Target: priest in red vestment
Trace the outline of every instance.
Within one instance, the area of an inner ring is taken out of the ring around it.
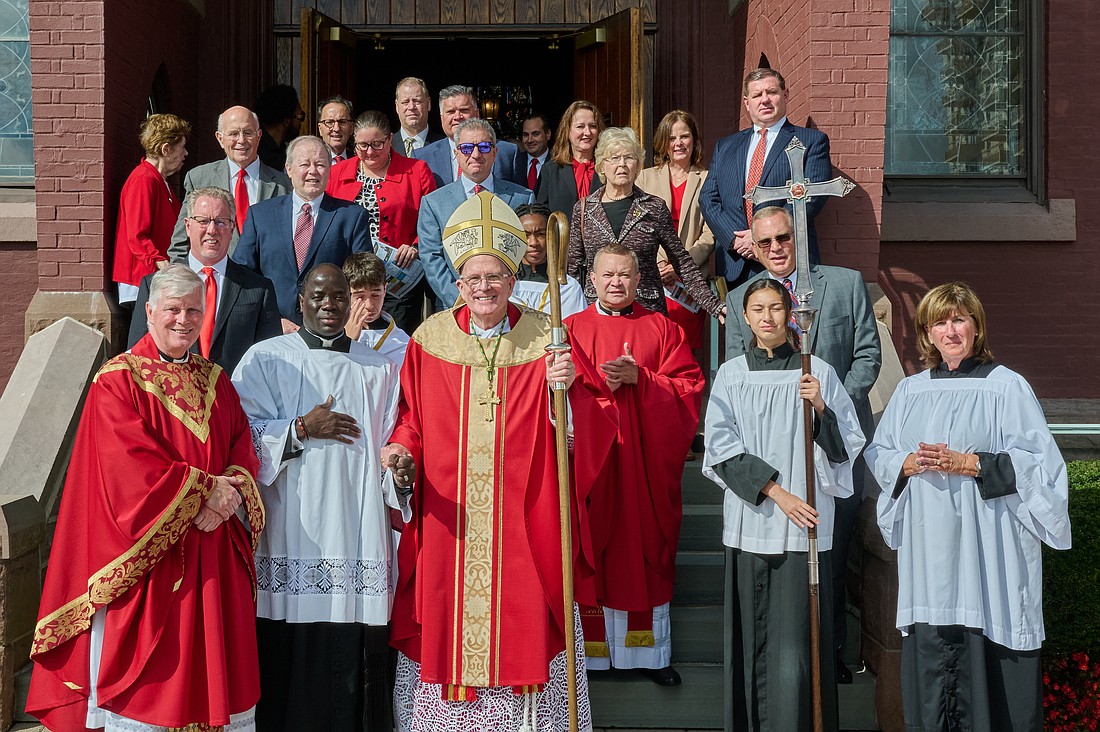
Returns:
[[[474,195],[455,211],[443,233],[445,250],[459,273],[458,286],[462,298],[453,309],[436,314],[416,331],[407,349],[402,375],[403,402],[390,449],[411,453],[418,470],[412,498],[413,520],[404,529],[399,549],[399,581],[393,610],[391,642],[400,652],[394,702],[398,730],[566,730],[565,628],[557,475],[549,382],[566,382],[574,430],[573,481],[580,501],[601,476],[615,430],[614,408],[599,373],[582,356],[546,356],[551,333],[546,315],[508,302],[525,246],[523,227],[506,203],[486,191]],[[581,567],[592,566],[584,514],[575,517],[574,549]],[[591,726],[582,652],[577,667],[578,710],[582,729]],[[577,580],[593,596],[582,570]]]
[[[259,693],[255,622],[253,550],[264,523],[264,510],[253,478],[258,466],[247,419],[228,377],[219,366],[188,350],[200,334],[204,304],[202,280],[184,265],[171,265],[153,276],[146,312],[150,331],[128,352],[109,360],[94,377],[82,412],[62,500],[30,657],[35,661],[27,709],[53,730],[181,728],[209,730],[232,724],[234,729],[248,729]]]
[[[603,613],[584,608],[588,668],[638,668],[659,685],[679,685],[679,674],[672,668],[669,611],[675,577],[675,562],[681,523],[681,479],[685,456],[698,427],[704,377],[681,327],[662,314],[647,310],[635,301],[639,277],[638,259],[631,249],[612,242],[597,253],[590,276],[597,294],[597,302],[565,321],[572,346],[600,369],[618,405],[619,428],[612,456],[613,476],[605,490],[590,492],[589,511],[596,561],[596,585]]]

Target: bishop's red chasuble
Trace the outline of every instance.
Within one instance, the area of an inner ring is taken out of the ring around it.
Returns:
[[[637,385],[624,384],[613,392],[620,418],[606,490],[590,493],[588,510],[596,560],[596,586],[600,605],[630,612],[645,611],[647,625],[653,608],[671,601],[675,576],[675,560],[682,516],[681,483],[685,455],[697,430],[704,382],[702,371],[693,357],[681,328],[662,314],[650,311],[635,302],[629,315],[602,315],[595,305],[565,320],[573,350],[582,352],[597,367],[622,355],[627,342],[640,370]]]
[[[94,612],[107,607],[97,688],[98,706],[128,718],[159,726],[215,729],[255,705],[260,695],[256,647],[253,549],[264,524],[264,510],[253,478],[258,467],[248,422],[228,377],[219,366],[193,353],[185,364],[163,362],[149,334],[128,353],[113,358],[99,370],[88,392],[66,480],[31,653],[35,662],[27,709],[54,730],[84,730],[89,694],[90,625]],[[208,533],[191,525],[220,475],[240,476],[249,529],[235,515]]]
[[[399,582],[394,603],[391,643],[421,666],[421,682],[443,684],[445,697],[456,700],[472,699],[473,687],[511,686],[523,692],[548,681],[550,661],[565,648],[558,488],[550,396],[546,381],[545,348],[551,337],[546,315],[509,305],[510,331],[499,340],[470,335],[470,314],[465,306],[433,316],[417,330],[407,350],[401,379],[404,401],[393,440],[410,449],[419,469],[412,502],[414,518],[403,533],[399,549]],[[568,394],[574,427],[573,484],[578,505],[600,479],[615,430],[615,413],[603,382],[583,356],[574,355],[578,376]],[[579,567],[592,567],[586,517],[574,515],[574,551]]]

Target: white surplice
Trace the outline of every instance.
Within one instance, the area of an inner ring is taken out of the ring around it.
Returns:
[[[392,317],[388,313],[382,312],[379,317],[388,325],[383,329],[371,329],[366,327],[362,328],[358,341],[391,360],[400,368],[404,361],[405,354],[410,338],[404,330],[398,327]]]
[[[549,295],[549,285],[545,282],[517,279],[510,300],[514,302],[550,315]],[[584,294],[583,289],[578,281],[571,276],[567,276],[567,283],[560,288],[562,311],[562,318],[581,312],[589,306]]]
[[[771,499],[753,506],[731,491],[712,467],[743,453],[755,455],[780,473],[774,482],[805,501],[805,478],[803,402],[799,395],[800,370],[750,370],[744,354],[722,365],[714,382],[706,412],[703,474],[724,488],[723,544],[757,554],[777,554],[808,551],[808,533],[794,525]],[[832,499],[853,495],[852,464],[865,442],[853,404],[831,366],[816,357],[811,357],[811,373],[820,381],[823,400],[835,415],[849,460],[836,465],[830,462],[822,449],[814,443],[818,524],[818,551],[831,550],[834,510]]]
[[[380,451],[395,426],[399,396],[397,364],[363,344],[351,341],[349,353],[311,348],[295,333],[259,342],[247,351],[232,378],[252,427],[253,441],[261,460],[258,478],[268,520],[256,554],[258,617],[291,622],[356,622],[376,625],[387,624],[392,603],[391,566],[393,559],[388,507],[401,509],[407,521],[412,513],[399,502],[391,473],[380,466]],[[335,398],[330,409],[350,415],[357,421],[361,433],[349,446],[329,439],[308,438],[299,444],[294,434],[294,419],[326,401],[330,394]],[[288,448],[299,445],[302,452],[288,455]]]
[[[940,626],[959,625],[980,630],[992,641],[1013,650],[1038,650],[1045,635],[1041,603],[1041,542],[1062,550],[1070,547],[1066,468],[1035,395],[1021,376],[1000,365],[983,378],[931,378],[929,370],[904,379],[892,396],[866,452],[866,461],[883,491],[878,500],[878,523],[887,546],[898,550],[899,588],[897,626],[904,633],[913,622]],[[929,470],[909,477],[896,498],[893,494],[906,456],[917,451],[919,442],[943,443],[956,452],[1008,453],[1015,471],[1017,494],[983,500],[974,478]]]

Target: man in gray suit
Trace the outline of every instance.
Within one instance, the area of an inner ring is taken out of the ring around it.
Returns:
[[[226,189],[233,195],[235,201],[234,222],[229,252],[233,252],[250,206],[258,202],[290,193],[291,187],[289,179],[283,171],[277,171],[262,163],[258,158],[259,143],[263,133],[256,115],[246,107],[236,106],[224,111],[219,117],[215,136],[227,157],[223,159],[197,167],[188,172],[184,180],[184,196],[199,188],[214,187]],[[181,210],[173,235],[168,254],[171,261],[185,259],[191,247],[185,226],[186,210]]]
[[[447,258],[442,246],[443,230],[451,215],[467,199],[485,189],[501,198],[513,209],[523,204],[533,202],[533,193],[528,189],[505,180],[495,174],[494,165],[498,152],[495,131],[489,123],[473,117],[459,124],[455,132],[456,147],[455,154],[460,172],[459,179],[434,191],[422,199],[418,220],[418,248],[428,282],[436,295],[436,305],[440,308],[449,308],[458,300],[457,273]]]
[[[811,264],[808,274],[812,282],[812,303],[817,309],[816,321],[810,332],[812,352],[833,367],[855,405],[862,429],[869,442],[875,431],[868,396],[881,367],[881,348],[872,306],[860,274],[851,269]],[[753,335],[743,316],[745,291],[754,280],[768,276],[789,285],[793,291],[797,277],[808,276],[795,270],[795,248],[790,213],[782,207],[768,207],[756,211],[752,220],[753,253],[766,269],[732,291],[727,297],[726,360],[746,353]],[[823,612],[833,612],[834,644],[838,651],[846,640],[844,579],[849,542],[862,496],[864,463],[862,454],[853,465],[855,492],[851,498],[836,500],[833,542],[833,608],[823,608]],[[851,683],[851,673],[837,654],[837,683]]]
[[[453,85],[439,91],[440,114],[443,132],[447,137],[414,150],[412,157],[425,161],[433,172],[438,186],[442,187],[458,179],[459,170],[454,163],[458,127],[466,120],[479,118],[480,112],[476,95],[471,87]],[[497,143],[492,172],[497,179],[504,179],[521,186],[526,185],[526,172],[518,169],[518,147],[513,143],[502,140]]]

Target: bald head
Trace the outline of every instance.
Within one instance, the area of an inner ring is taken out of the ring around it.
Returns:
[[[251,110],[242,106],[234,106],[226,110],[218,117],[216,138],[229,160],[241,167],[246,167],[257,159],[261,130],[257,117]]]

